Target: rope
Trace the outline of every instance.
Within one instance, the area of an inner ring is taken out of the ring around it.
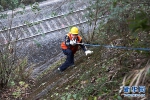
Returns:
[[[150,48],[136,48],[128,47],[120,46],[106,45],[100,45],[96,44],[98,45],[90,44],[83,44],[86,46],[94,46],[95,47],[100,46],[108,48],[112,48],[121,49],[134,50],[146,51],[150,51]]]

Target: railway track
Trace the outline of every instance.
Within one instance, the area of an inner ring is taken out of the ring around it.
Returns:
[[[88,22],[88,20],[85,16],[87,13],[88,12],[86,8],[83,9],[81,9],[74,11],[73,11],[69,13],[63,14],[48,18],[43,19],[39,19],[39,18],[32,22],[26,22],[25,24],[16,26],[6,30],[7,29],[1,30],[0,31],[0,36],[1,40],[6,41],[8,37],[8,31],[10,31],[10,40],[12,41],[16,41],[16,38],[18,42],[19,41],[26,40],[32,38],[42,35],[44,35],[49,34],[56,31],[61,31],[59,30],[65,29],[71,26],[74,26],[86,23]],[[5,43],[4,42],[0,42],[1,45]]]

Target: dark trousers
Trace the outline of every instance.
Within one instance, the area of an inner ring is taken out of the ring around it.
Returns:
[[[73,52],[69,49],[62,49],[63,53],[67,56],[66,61],[59,67],[61,71],[63,71],[69,67],[70,66],[74,64],[74,56]]]

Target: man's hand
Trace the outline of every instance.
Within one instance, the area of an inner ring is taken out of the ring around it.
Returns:
[[[93,52],[94,51],[86,50],[85,53],[86,57],[88,54],[92,54]]]
[[[74,40],[70,40],[70,45],[74,45],[72,46],[76,45],[76,41]]]

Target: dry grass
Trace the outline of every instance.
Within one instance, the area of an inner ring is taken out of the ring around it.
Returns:
[[[138,69],[134,69],[128,73],[128,74],[124,76],[122,84],[121,88],[122,87],[127,86],[131,86],[129,87],[134,86],[145,86],[146,88],[146,97],[140,98],[140,100],[148,100],[148,94],[149,96],[148,92],[149,86],[150,86],[149,81],[150,67],[149,60],[147,64],[144,68]],[[119,94],[122,94],[122,90],[118,91],[121,93]]]

